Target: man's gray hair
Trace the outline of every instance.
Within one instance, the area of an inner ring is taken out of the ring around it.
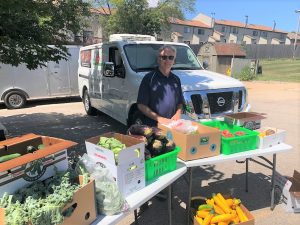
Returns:
[[[174,52],[176,56],[176,52],[177,52],[175,47],[171,45],[164,45],[160,47],[158,51],[158,55],[160,55],[160,53],[166,49],[168,49]]]

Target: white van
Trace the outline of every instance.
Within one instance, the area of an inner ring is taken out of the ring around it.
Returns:
[[[181,43],[155,41],[154,37],[143,35],[120,34],[111,36],[109,43],[103,43],[82,47],[80,51],[78,74],[79,93],[83,101],[86,112],[90,115],[94,114],[99,110],[126,125],[141,122],[142,114],[138,111],[136,101],[140,83],[144,75],[157,67],[157,58],[158,50],[161,46],[166,44],[174,46],[177,50],[177,54],[175,63],[172,69],[173,73],[180,77],[182,85],[183,94],[186,102],[185,113],[181,116],[197,120],[215,118],[230,113],[250,110],[250,106],[247,102],[247,93],[244,85],[239,81],[230,77],[210,71],[204,70],[194,53],[188,45]]]
[[[80,46],[67,46],[68,52],[72,55],[68,57],[68,61],[64,60],[60,60],[58,63],[52,62],[47,62],[47,67],[38,68],[34,70],[28,70],[24,64],[14,68],[12,65],[0,64],[0,102],[4,102],[7,108],[14,109],[21,108],[26,104],[26,100],[31,99],[39,99],[63,97],[78,96],[78,83],[77,79],[78,63],[79,52]]]

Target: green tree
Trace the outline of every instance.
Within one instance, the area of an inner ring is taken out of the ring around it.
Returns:
[[[27,68],[33,69],[44,66],[47,61],[53,61],[57,62],[62,59],[67,59],[68,56],[67,49],[62,45],[67,43],[71,35],[79,33],[83,24],[82,22],[84,17],[89,15],[89,4],[84,1],[80,0],[8,0],[10,1],[0,0],[0,62],[17,66],[22,63],[26,64]],[[54,47],[47,46],[54,45]]]
[[[167,30],[169,27],[169,18],[174,17],[182,19],[184,18],[184,12],[189,11],[193,11],[193,7],[195,3],[195,0],[159,0],[157,7],[149,7],[147,0],[98,0],[93,3],[95,8],[110,8],[106,14],[107,15],[100,18],[100,22],[103,28],[103,35],[105,40],[110,34],[117,33],[132,33],[147,34],[151,35],[160,34],[162,30]]]

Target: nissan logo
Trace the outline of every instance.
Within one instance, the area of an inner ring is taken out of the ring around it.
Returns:
[[[217,102],[218,106],[220,106],[221,107],[225,105],[225,99],[222,97],[218,97]]]

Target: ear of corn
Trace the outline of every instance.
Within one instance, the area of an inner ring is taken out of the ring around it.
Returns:
[[[231,220],[236,216],[233,214],[224,214],[222,215],[218,215],[213,217],[211,221],[211,223],[226,222]]]
[[[218,194],[213,194],[211,199],[206,199],[206,204],[199,205],[195,219],[199,225],[231,225],[236,224],[248,221],[247,215],[245,214],[239,205],[241,204],[241,200],[236,198],[225,199],[219,192]]]
[[[236,206],[236,211],[240,221],[243,222],[249,221],[248,220],[248,218],[247,217],[239,206]]]
[[[209,211],[203,210],[199,210],[201,211],[197,211],[196,215],[201,218],[205,218],[209,213]]]
[[[221,200],[217,195],[213,194],[213,198],[215,203],[216,204],[226,213],[230,213],[231,211],[231,210],[228,205]]]
[[[203,223],[203,218],[201,218],[197,216],[195,217],[196,221],[200,224],[198,225],[202,225]]]
[[[202,225],[209,225],[211,221],[211,220],[214,216],[214,210],[211,210],[206,217],[205,217],[203,222]]]

